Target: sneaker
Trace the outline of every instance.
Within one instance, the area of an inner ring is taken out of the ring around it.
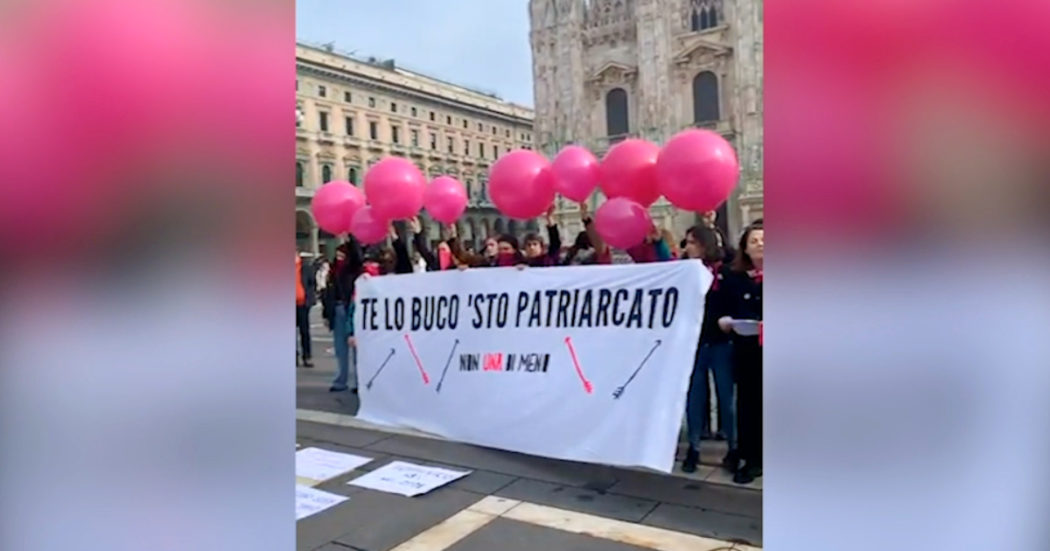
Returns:
[[[722,460],[722,467],[731,473],[735,473],[738,469],[739,465],[739,452],[734,449],[730,449]]]
[[[307,368],[311,368],[315,366],[314,365],[310,360],[309,358],[303,360],[303,367]]]
[[[699,461],[699,452],[690,445],[682,465],[682,471],[686,473],[691,473],[696,472]]]
[[[330,387],[329,392],[343,392],[348,390],[348,386],[336,386],[334,385]]]

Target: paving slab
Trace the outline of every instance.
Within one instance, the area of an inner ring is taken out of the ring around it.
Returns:
[[[447,551],[534,551],[538,550],[559,551],[650,551],[644,548],[604,539],[577,534],[506,519],[497,519],[448,548]]]
[[[312,550],[325,544],[334,543],[369,551],[387,551],[476,502],[480,498],[477,494],[446,488],[440,488],[428,494],[412,498],[363,489],[354,490],[351,486],[343,485],[344,491],[334,491],[330,485],[326,485],[326,490],[351,496],[349,500],[331,509],[299,521],[297,525],[297,549],[301,551]]]
[[[551,459],[442,440],[397,435],[367,447],[393,455],[423,459],[487,470],[503,474],[561,484],[592,488],[611,487],[616,481],[616,469],[612,467]]]
[[[760,546],[762,538],[761,517],[751,517],[668,504],[661,504],[640,523],[647,525],[744,544]]]
[[[656,507],[657,502],[653,501],[609,494],[580,488],[527,479],[520,479],[496,493],[497,496],[584,513],[631,522],[639,522]]]
[[[666,503],[707,509],[741,515],[756,517],[761,516],[762,506],[762,493],[758,491],[742,487],[729,486],[663,475],[632,471],[621,473],[619,481],[609,489],[609,493],[646,499]]]
[[[329,442],[352,448],[364,449],[372,445],[392,437],[390,434],[378,431],[300,420],[296,420],[296,426],[297,434],[315,441]]]

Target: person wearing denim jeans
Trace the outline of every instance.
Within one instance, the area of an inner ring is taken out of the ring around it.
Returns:
[[[737,449],[734,398],[734,384],[732,362],[732,344],[728,342],[717,342],[701,342],[689,390],[687,401],[688,442],[690,450],[698,450],[707,425],[710,411],[708,385],[708,373],[713,373],[717,400],[718,428],[725,436],[730,450],[723,462],[727,469],[734,470],[736,465]],[[694,454],[687,454],[687,459],[682,468],[687,472],[694,472],[699,459],[698,452]]]
[[[729,336],[719,328],[718,321],[723,313],[723,294],[721,283],[727,273],[722,264],[724,252],[716,231],[707,225],[698,225],[687,231],[684,249],[686,259],[701,260],[714,277],[705,297],[704,315],[696,361],[687,398],[688,450],[681,469],[688,473],[696,471],[699,461],[699,447],[709,419],[708,372],[714,373],[719,411],[719,428],[725,435],[730,448],[723,460],[724,467],[734,472],[738,462],[735,424],[734,395],[731,346]]]
[[[330,390],[334,392],[349,390],[356,393],[357,387],[356,360],[353,347],[349,345],[349,339],[353,337],[353,302],[348,305],[339,302],[335,304],[333,330],[334,347],[337,360],[337,373]]]
[[[329,327],[332,331],[337,362],[337,375],[329,390],[333,392],[345,391],[352,388],[349,383],[353,382],[356,390],[356,376],[352,382],[350,376],[351,351],[348,340],[351,336],[352,308],[355,282],[363,269],[364,261],[362,249],[354,237],[350,236],[348,241],[337,248],[333,267],[329,273],[329,282],[326,288],[323,313]]]

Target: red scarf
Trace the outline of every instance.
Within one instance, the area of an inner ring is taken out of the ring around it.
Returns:
[[[763,281],[763,270],[759,269],[754,269],[747,272],[750,277],[757,283],[761,284]]]
[[[438,248],[438,254],[439,266],[440,270],[447,270],[453,263],[453,258],[452,254],[450,250],[443,247]]]
[[[713,280],[712,284],[710,288],[711,291],[717,291],[719,287],[719,274],[721,270],[723,263],[722,261],[717,261],[710,264],[705,264],[713,276]]]
[[[497,261],[496,265],[502,267],[514,266],[520,262],[517,254],[513,253],[499,253],[497,257]]]

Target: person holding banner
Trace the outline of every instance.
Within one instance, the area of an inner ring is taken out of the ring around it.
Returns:
[[[682,466],[684,472],[691,473],[696,471],[699,460],[699,447],[710,422],[709,406],[708,373],[712,373],[714,379],[718,404],[718,420],[719,428],[726,438],[729,449],[722,462],[725,468],[735,473],[738,465],[738,455],[735,425],[732,347],[729,336],[720,329],[718,321],[724,308],[722,282],[726,276],[722,261],[724,253],[717,235],[713,229],[705,225],[698,225],[687,231],[684,250],[685,258],[701,260],[715,278],[705,297],[704,315],[696,361],[687,398],[688,450]]]
[[[349,236],[348,241],[337,247],[335,264],[329,274],[330,279],[326,288],[323,315],[333,333],[333,341],[337,362],[337,373],[329,390],[334,393],[350,389],[350,354],[349,343],[352,320],[350,308],[353,303],[355,280],[363,270],[364,260],[362,249],[355,237]],[[353,386],[356,391],[356,379]]]
[[[752,223],[741,236],[738,252],[731,268],[722,282],[724,307],[722,316],[718,321],[718,325],[725,333],[730,334],[733,345],[733,367],[737,385],[738,438],[740,458],[743,463],[734,476],[734,482],[741,484],[749,483],[762,475],[762,379],[763,360],[758,328],[762,318],[762,290],[764,246],[764,232],[762,224]]]
[[[549,247],[545,253],[542,241],[537,234],[531,233],[526,236],[524,242],[524,255],[527,264],[532,267],[544,267],[557,266],[560,260],[561,244],[560,234],[553,218],[555,207],[552,203],[546,214],[547,227],[549,239]]]

